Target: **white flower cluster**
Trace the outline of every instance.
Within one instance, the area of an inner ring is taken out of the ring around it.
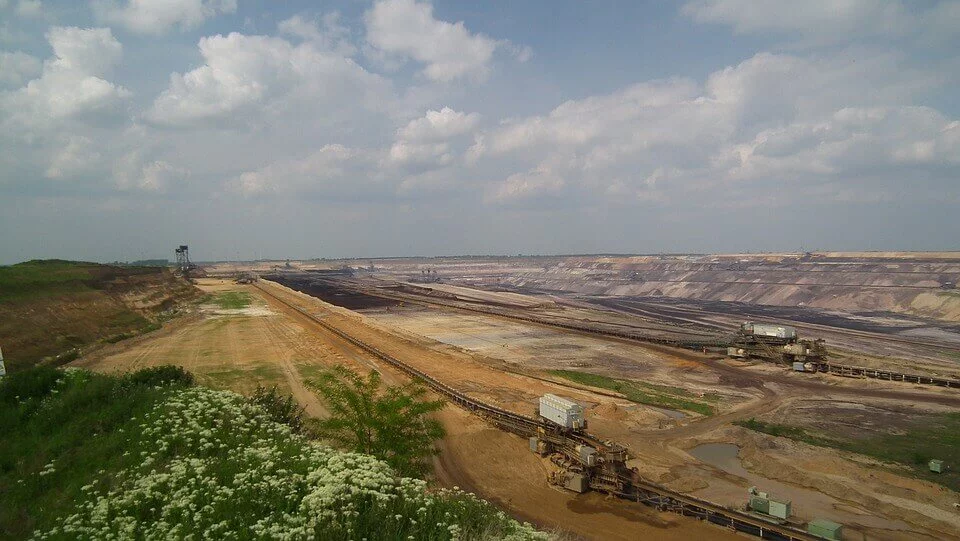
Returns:
[[[339,452],[295,436],[287,426],[273,422],[261,409],[233,393],[197,387],[175,391],[147,415],[137,434],[128,434],[131,453],[140,462],[109,481],[82,487],[86,498],[78,504],[77,512],[49,531],[35,533],[36,539],[371,539],[458,539],[462,538],[547,539],[546,535],[525,524],[519,524],[472,495],[457,491],[428,492],[425,481],[395,477],[388,465],[370,456]]]

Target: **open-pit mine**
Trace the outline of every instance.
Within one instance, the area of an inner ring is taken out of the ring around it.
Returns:
[[[239,292],[254,300],[249,307],[230,311],[208,306],[148,337],[102,349],[75,362],[96,369],[129,368],[178,362],[212,384],[247,390],[258,383],[276,384],[303,404],[311,415],[324,416],[324,407],[302,384],[316,373],[337,364],[380,373],[386,383],[419,380],[449,405],[437,415],[448,431],[433,466],[437,484],[468,489],[541,528],[590,539],[899,539],[960,539],[960,295],[954,287],[960,276],[960,253],[810,253],[806,254],[404,258],[205,264],[197,287],[210,293]]]

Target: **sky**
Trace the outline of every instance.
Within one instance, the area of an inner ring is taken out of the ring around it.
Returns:
[[[797,251],[801,250],[959,250],[960,233],[960,0],[854,0],[526,1],[376,0],[302,1],[192,0],[0,0],[0,265],[42,257],[102,261],[172,258],[175,246],[187,243],[195,260],[436,255]]]

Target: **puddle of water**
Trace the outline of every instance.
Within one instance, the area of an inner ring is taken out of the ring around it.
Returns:
[[[736,444],[722,443],[707,443],[699,445],[687,451],[693,456],[699,460],[729,473],[742,477],[747,477],[750,473],[742,466],[738,456],[739,448]]]

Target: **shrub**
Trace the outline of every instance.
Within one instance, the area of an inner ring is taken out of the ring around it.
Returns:
[[[299,406],[292,396],[284,396],[279,393],[276,386],[269,389],[259,384],[250,401],[261,407],[273,421],[290,426],[294,433],[303,434],[307,431],[304,418],[304,408]]]
[[[22,385],[23,381],[8,387],[9,380],[1,384],[3,394],[31,396],[13,408],[0,403],[0,524],[0,539],[25,539],[37,526],[49,528],[60,522],[82,496],[81,487],[97,478],[102,478],[137,459],[126,453],[140,417],[150,410],[155,401],[179,387],[131,386],[122,378],[97,374],[78,369],[57,370],[49,368],[35,368],[10,375],[34,381],[32,385]]]
[[[48,396],[56,386],[63,374],[59,369],[46,367],[34,367],[10,373],[0,380],[0,403],[11,406],[33,399],[38,399]]]
[[[126,381],[133,385],[154,386],[181,385],[184,386],[190,386],[194,384],[194,376],[182,367],[173,365],[161,365],[163,366],[151,367],[142,369],[127,375]]]
[[[56,356],[55,360],[56,364],[61,365],[66,364],[75,360],[80,357],[80,350],[76,348],[67,351]]]

